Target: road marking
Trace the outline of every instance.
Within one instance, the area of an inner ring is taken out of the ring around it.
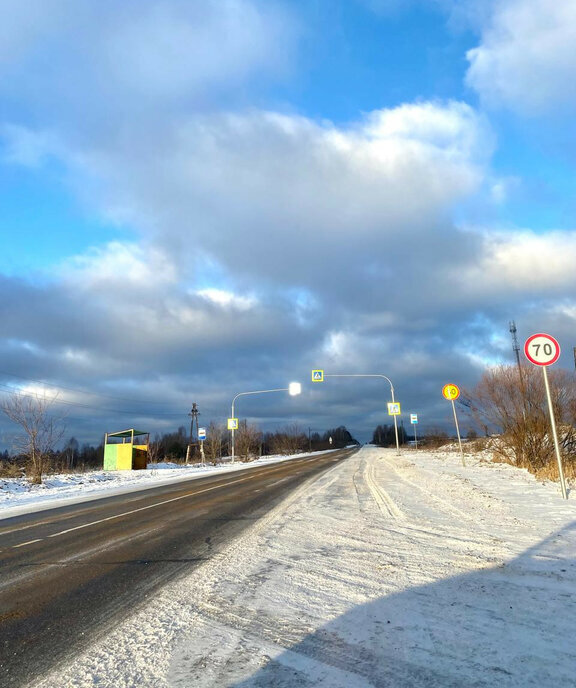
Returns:
[[[94,525],[139,512],[177,501],[221,488],[233,484],[247,481],[250,478],[243,478],[245,479],[227,482],[226,485],[218,485],[190,494],[184,495],[143,507],[118,514],[95,521],[64,530],[47,536],[48,537],[52,538]]]
[[[39,539],[32,540],[27,542],[21,543],[17,545],[14,545],[13,548],[17,548],[26,546],[43,540],[43,538],[37,538]]]
[[[125,512],[67,529],[49,535],[44,538],[40,538],[16,545],[14,545],[10,548],[17,548],[38,542],[43,541],[44,539],[56,537],[108,521],[119,518],[153,508],[218,489],[231,485],[248,481],[255,477],[256,470],[251,475],[236,480],[218,484],[193,493],[190,493]],[[258,475],[266,474],[284,467],[281,465],[276,468],[268,470],[260,471]],[[292,464],[305,462],[305,459],[295,459]],[[30,526],[25,526],[23,530]]]

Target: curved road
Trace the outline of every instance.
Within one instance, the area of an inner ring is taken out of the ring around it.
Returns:
[[[123,619],[164,583],[189,572],[272,507],[289,492],[308,478],[330,467],[356,451],[351,449],[191,480],[7,519],[0,520],[0,685],[9,688],[23,686],[70,656],[76,654]]]

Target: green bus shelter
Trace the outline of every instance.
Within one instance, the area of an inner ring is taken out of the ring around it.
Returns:
[[[129,429],[117,432],[105,434],[104,451],[104,470],[135,470],[146,469],[148,460],[149,432],[141,431],[134,429]]]

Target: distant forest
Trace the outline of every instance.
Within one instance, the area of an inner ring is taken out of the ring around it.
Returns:
[[[235,448],[238,459],[248,461],[263,455],[321,451],[332,448],[339,448],[359,443],[343,425],[323,432],[305,432],[295,424],[274,432],[263,432],[242,420],[235,436]],[[51,473],[92,470],[103,466],[104,446],[81,445],[75,437],[70,437],[61,449],[51,449],[44,458],[44,472]],[[185,427],[181,425],[176,431],[155,435],[149,439],[149,463],[167,462],[182,463],[186,460],[191,437]],[[204,443],[205,460],[216,464],[230,453],[230,433],[222,424],[210,423]],[[0,477],[19,477],[25,470],[30,459],[25,453],[0,451]],[[201,460],[200,445],[194,438],[190,448],[189,460],[192,464]]]

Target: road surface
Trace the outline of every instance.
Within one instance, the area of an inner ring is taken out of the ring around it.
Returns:
[[[101,638],[167,581],[189,572],[262,515],[303,481],[351,455],[356,450],[344,450],[216,476],[211,476],[22,516],[0,521],[0,685],[11,688],[24,685],[87,646],[96,638]]]

